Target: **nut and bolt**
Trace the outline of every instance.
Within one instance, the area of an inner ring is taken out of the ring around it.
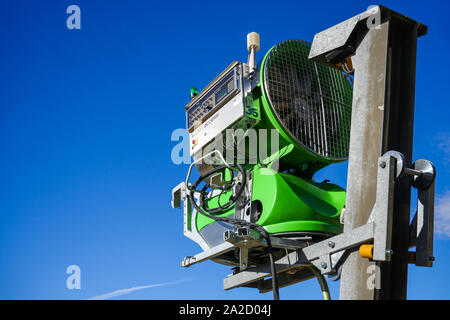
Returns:
[[[335,243],[333,241],[329,241],[328,244],[328,245],[330,248],[334,248],[335,247]]]
[[[385,168],[386,167],[386,163],[387,162],[384,161],[380,162],[379,166],[382,168]]]
[[[320,264],[323,269],[326,269],[327,267],[327,263],[325,262],[323,262]]]

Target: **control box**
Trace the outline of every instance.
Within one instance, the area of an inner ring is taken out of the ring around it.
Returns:
[[[229,66],[204,89],[188,103],[185,108],[186,114],[186,127],[190,136],[190,155],[193,156],[197,154],[220,134],[225,134],[226,129],[235,129],[242,128],[245,130],[253,126],[260,120],[259,110],[253,106],[251,95],[251,81],[244,76],[244,72],[247,67],[244,63],[235,61]]]

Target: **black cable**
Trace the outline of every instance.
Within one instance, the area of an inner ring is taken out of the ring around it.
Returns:
[[[220,202],[218,208],[211,209],[206,206],[206,201],[204,198],[206,189],[208,188],[208,184],[205,185],[200,193],[200,202],[203,210],[211,214],[216,214],[221,212],[230,208],[241,195],[244,190],[245,190],[246,172],[244,168],[238,164],[236,166],[240,172],[242,176],[242,181],[245,183],[242,183],[240,188],[237,190],[235,195],[230,197],[229,201],[225,205],[220,205]],[[211,170],[205,174],[199,177],[192,187],[195,190],[200,183],[208,178],[215,173],[223,169],[227,168],[231,170],[232,179],[234,176],[233,172],[229,166],[225,165],[221,165]],[[224,191],[224,189],[221,190]]]
[[[239,226],[246,226],[258,230],[266,241],[268,250],[269,257],[272,276],[272,282],[273,300],[279,300],[279,290],[276,269],[273,254],[273,249],[271,243],[270,236],[264,228],[254,223],[249,222],[245,220],[225,217],[220,217],[212,215],[204,211],[214,211],[210,213],[217,213],[221,212],[220,208],[205,210],[204,209],[205,202],[202,203],[202,208],[199,207],[195,201],[190,192],[188,192],[187,197],[191,202],[196,210],[201,214],[206,217],[216,221],[220,221]],[[227,209],[239,198],[245,188],[246,174],[245,170],[241,165],[237,164],[236,166],[243,176],[242,178],[243,183],[236,193],[236,195],[231,197],[229,202],[222,206]],[[205,179],[224,168],[231,168],[228,166],[222,165],[224,166],[218,166],[199,178],[192,187],[193,190]],[[206,191],[205,186],[200,193],[201,195],[201,202],[204,198],[204,191]]]

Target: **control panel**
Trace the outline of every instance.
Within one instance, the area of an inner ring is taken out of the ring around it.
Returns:
[[[192,105],[188,105],[186,113],[187,128],[190,133],[199,125],[204,122],[240,91],[240,79],[238,71],[239,64],[237,65],[214,83],[204,93],[200,93],[198,98],[193,101]]]

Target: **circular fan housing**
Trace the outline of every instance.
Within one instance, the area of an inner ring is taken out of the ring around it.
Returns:
[[[267,119],[275,128],[279,129],[281,142],[293,144],[295,148],[295,162],[309,162],[317,160],[325,163],[339,162],[347,159],[349,144],[352,98],[352,86],[349,80],[343,72],[318,64],[308,59],[310,45],[304,41],[294,40],[289,40],[280,43],[275,46],[266,54],[261,65],[260,74],[260,82],[262,86],[262,103]]]

